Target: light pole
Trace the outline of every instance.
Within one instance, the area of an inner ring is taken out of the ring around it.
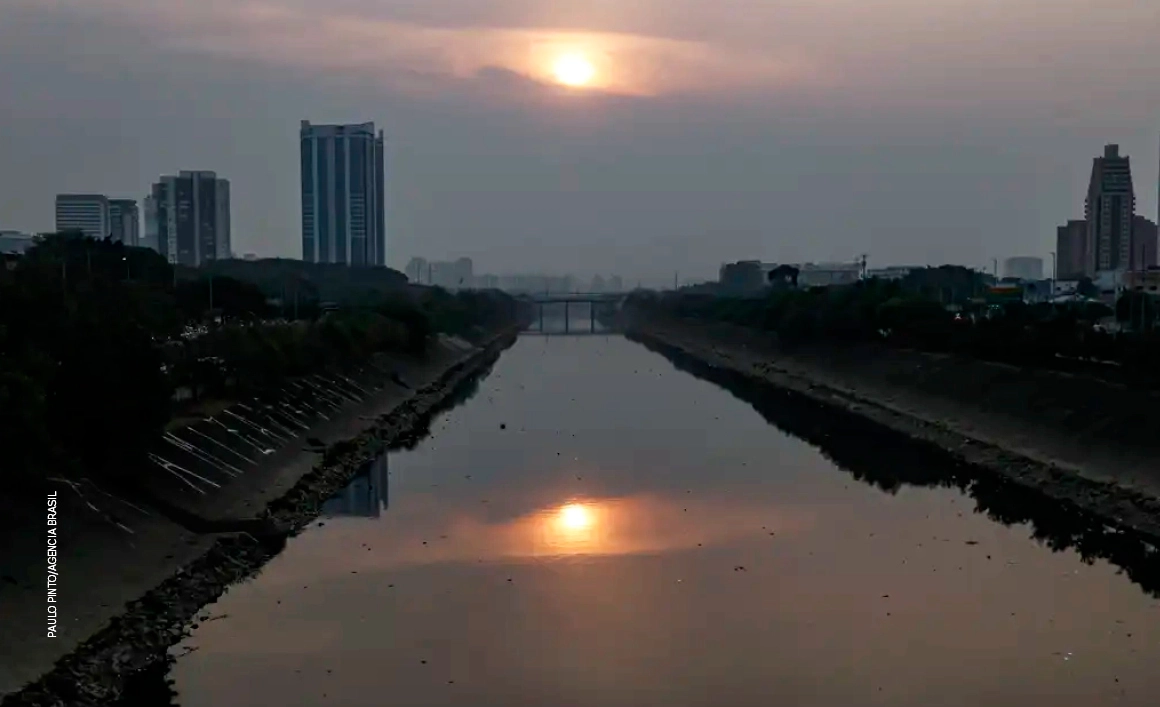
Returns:
[[[1055,289],[1057,278],[1057,253],[1053,250],[1050,254],[1052,259],[1052,273],[1049,291],[1052,301],[1054,301],[1055,295]]]

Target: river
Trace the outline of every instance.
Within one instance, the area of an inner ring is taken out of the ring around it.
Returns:
[[[752,405],[621,336],[526,336],[505,353],[469,401],[443,415],[417,448],[387,455],[326,506],[326,515],[295,539],[253,581],[235,587],[202,614],[207,618],[179,648],[170,673],[176,703],[188,707],[278,705],[536,707],[766,707],[770,705],[1026,706],[1153,705],[1160,683],[1160,610],[1147,569],[1078,554],[1084,535],[1047,510],[1039,524],[995,522],[1002,512],[979,513],[979,491],[892,482],[890,468],[918,464],[923,478],[940,478],[939,463],[864,439],[861,454],[827,453],[774,427]],[[832,459],[862,459],[869,469],[842,469]]]

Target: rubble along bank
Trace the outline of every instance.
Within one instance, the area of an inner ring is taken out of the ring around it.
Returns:
[[[267,504],[265,518],[282,532],[253,535],[245,532],[219,535],[205,552],[191,562],[178,567],[168,579],[125,607],[125,611],[68,655],[57,662],[51,672],[0,702],[3,707],[63,705],[106,705],[120,699],[127,678],[166,659],[168,649],[182,639],[201,608],[217,599],[229,585],[250,577],[281,550],[289,536],[297,534],[319,515],[322,502],[344,487],[363,465],[392,447],[410,445],[440,411],[475,380],[486,373],[503,351],[517,340],[518,328],[507,329],[467,358],[450,366],[441,376],[380,417],[359,435],[330,446],[327,464],[320,464],[299,479],[287,493]]]
[[[936,446],[961,462],[987,470],[1052,499],[1093,513],[1114,527],[1133,531],[1155,543],[1160,542],[1160,503],[1155,476],[1160,473],[1154,462],[1141,468],[1140,459],[1160,434],[1126,449],[1089,434],[1083,442],[1099,446],[1074,456],[1076,438],[1041,420],[1018,417],[1033,409],[1044,396],[1035,397],[1042,374],[1027,372],[1019,385],[1020,371],[1010,366],[912,352],[805,349],[780,349],[766,334],[736,327],[688,322],[653,322],[636,315],[624,324],[628,337],[670,354],[684,356],[744,378],[748,385],[770,387],[786,393],[785,404],[819,404],[868,419],[881,427]],[[1012,411],[1000,417],[979,401],[989,395],[1012,400]],[[992,367],[998,367],[1006,379],[1017,381],[1011,389],[995,391],[981,382],[996,375]],[[1095,411],[1092,397],[1081,397],[1072,404]],[[1113,410],[1106,416],[1114,419],[1135,414],[1134,409]],[[1081,381],[1071,392],[1088,390],[1089,381]],[[1133,392],[1113,390],[1110,395],[1120,394],[1130,399]],[[884,376],[883,369],[897,372],[900,378]],[[1019,407],[1018,395],[1028,396]],[[1110,396],[1105,391],[1096,401]]]

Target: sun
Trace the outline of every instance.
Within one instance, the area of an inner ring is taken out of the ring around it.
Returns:
[[[558,58],[553,67],[553,72],[557,81],[567,86],[580,87],[588,85],[595,76],[595,66],[585,57],[578,54],[570,54]]]
[[[590,526],[592,522],[591,514],[585,506],[578,504],[570,504],[563,507],[560,511],[559,519],[563,526],[571,530],[581,530]]]

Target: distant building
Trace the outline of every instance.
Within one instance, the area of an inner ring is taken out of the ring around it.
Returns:
[[[196,267],[208,261],[229,259],[231,251],[231,206],[229,182],[210,171],[182,171],[176,176],[164,176],[153,186],[147,205],[147,241],[156,240],[157,250],[169,263]]]
[[[500,285],[500,279],[498,276],[491,274],[482,274],[475,277],[474,287],[477,289],[499,289]]]
[[[720,265],[718,282],[721,287],[728,290],[738,292],[753,292],[760,291],[767,283],[767,274],[769,270],[764,267],[762,262],[757,260],[745,260]]]
[[[0,253],[8,255],[21,255],[35,244],[37,238],[36,234],[22,232],[11,230],[0,230]]]
[[[1148,292],[1149,294],[1160,295],[1160,269],[1152,269],[1148,270],[1138,270],[1126,272],[1122,281],[1120,284],[1126,289]]]
[[[1105,145],[1104,156],[1094,158],[1085,206],[1085,219],[1087,223],[1087,236],[1085,244],[1087,259],[1086,275],[1090,276],[1100,272],[1128,269],[1130,260],[1131,236],[1135,202],[1129,157],[1120,155],[1118,144]]]
[[[819,287],[852,284],[858,282],[861,278],[862,269],[860,263],[805,263],[795,266],[799,270],[798,287]]]
[[[417,284],[425,284],[429,282],[429,264],[426,259],[418,257],[412,257],[405,269],[404,272],[410,282]]]
[[[1060,280],[1078,280],[1085,276],[1088,270],[1088,260],[1086,247],[1087,239],[1087,220],[1069,220],[1066,224],[1057,227],[1056,242],[1056,278]]]
[[[526,294],[558,294],[576,291],[574,279],[570,275],[558,276],[519,274],[517,275],[506,275],[498,277],[499,289],[509,293]]]
[[[469,289],[476,286],[472,260],[468,258],[460,258],[454,261],[429,261],[423,258],[415,257],[407,265],[404,272],[410,282],[417,284],[431,285],[448,289]]]
[[[140,241],[140,217],[137,202],[132,199],[109,199],[109,230],[112,240],[123,243],[127,246],[138,246]]]
[[[874,278],[882,280],[900,280],[907,276],[909,273],[918,268],[917,266],[889,266],[881,268],[871,268],[866,270],[866,277],[869,279]]]
[[[337,263],[359,266],[384,266],[386,262],[385,173],[384,138],[381,130],[376,135],[374,122],[343,125],[315,125],[303,120],[300,129],[302,246],[304,260],[308,262]]]
[[[151,194],[144,198],[142,207],[143,213],[143,236],[140,243],[141,246],[155,251],[160,252],[160,248],[158,240],[157,206],[156,201]]]
[[[1036,281],[1043,279],[1043,258],[1028,256],[1017,256],[1008,258],[1004,262],[1003,275],[1008,278],[1015,278],[1019,280]]]
[[[246,261],[254,261],[258,260],[258,256],[253,253],[245,253],[242,259]]]
[[[624,286],[621,276],[614,275],[609,278],[607,285],[607,291],[614,293],[618,293],[624,291]]]
[[[91,238],[103,239],[110,234],[109,211],[109,199],[103,194],[58,194],[55,201],[55,227],[57,232],[78,231]]]
[[[1135,271],[1158,266],[1157,258],[1158,234],[1157,223],[1141,215],[1135,215],[1133,219],[1132,228],[1130,267]]]
[[[429,279],[429,284],[447,289],[468,289],[474,287],[473,261],[468,258],[460,258],[454,261],[428,263]]]

